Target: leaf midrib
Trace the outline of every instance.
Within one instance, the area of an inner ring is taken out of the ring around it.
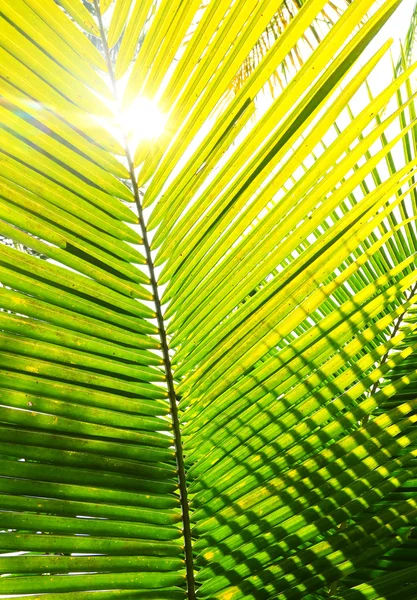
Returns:
[[[138,187],[132,158],[127,140],[126,132],[122,129],[124,140],[123,144],[128,164],[128,168],[137,210],[147,265],[148,267],[155,308],[168,391],[173,428],[181,508],[182,514],[187,587],[187,593],[189,600],[196,600],[195,590],[194,569],[192,549],[190,516],[184,459],[182,448],[181,433],[178,413],[177,400],[166,332],[153,260]],[[100,31],[104,54],[115,100],[119,107],[116,81],[112,63],[99,7],[98,0],[93,0]]]

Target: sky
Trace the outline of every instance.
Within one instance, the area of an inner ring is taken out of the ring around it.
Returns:
[[[390,37],[394,39],[393,52],[395,57],[398,57],[400,53],[400,47],[399,40],[405,38],[416,1],[417,0],[403,0],[402,3],[370,44],[362,57],[369,57]]]
[[[395,38],[404,37],[407,31],[410,20],[416,0],[404,0],[400,6],[395,12],[387,23],[378,35],[379,36],[391,36]]]

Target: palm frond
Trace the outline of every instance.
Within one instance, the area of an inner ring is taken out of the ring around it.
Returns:
[[[13,244],[0,244],[0,574],[0,596],[55,600],[239,598],[395,598],[415,592],[415,561],[406,554],[414,547],[416,462],[416,307],[416,64],[408,65],[374,95],[367,79],[389,52],[389,40],[356,71],[357,60],[401,1],[356,0],[336,5],[323,0],[279,5],[263,0],[162,0],[158,1],[3,0],[1,9],[0,68],[0,236]],[[141,139],[133,149],[135,122],[143,98],[158,106],[166,126],[159,139]],[[255,114],[256,100],[268,84],[276,87],[276,70],[293,62],[295,72],[264,114]],[[297,48],[310,38],[323,15],[332,23],[298,63]]]

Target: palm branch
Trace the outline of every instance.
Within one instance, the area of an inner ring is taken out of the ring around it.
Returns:
[[[91,0],[2,0],[0,44],[1,73],[0,236],[14,245],[0,244],[0,431],[0,596],[55,600],[213,598],[217,599],[415,598],[416,448],[416,305],[416,115],[414,65],[407,65],[375,94],[367,79],[389,50],[389,40],[357,70],[357,60],[401,1],[357,0],[346,3],[323,38],[297,67],[266,112],[253,118],[257,97],[330,5],[324,0],[305,1],[232,94],[228,92],[275,16],[277,6],[267,0],[159,0]],[[134,143],[137,112],[144,109],[138,98],[152,100],[167,120],[162,135]]]

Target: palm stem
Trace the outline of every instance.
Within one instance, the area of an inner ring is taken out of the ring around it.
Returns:
[[[178,413],[177,401],[165,327],[155,270],[152,257],[148,234],[144,219],[143,210],[136,178],[132,156],[129,148],[126,132],[122,129],[124,140],[124,145],[139,221],[154,300],[159,332],[170,405],[173,427],[180,497],[183,525],[184,549],[186,568],[188,599],[195,600],[195,592],[194,569],[192,550],[190,517],[184,460],[182,448],[181,435]],[[102,44],[115,99],[119,107],[119,101],[115,76],[99,7],[98,0],[93,0],[100,30]]]
[[[389,340],[393,339],[397,334],[404,317],[405,312],[397,318],[391,334]],[[415,284],[410,291],[410,295],[404,298],[406,302],[410,300],[417,292],[417,284]],[[379,379],[373,385],[370,391],[371,396],[375,394],[378,388],[379,384]],[[380,362],[380,367],[385,364],[389,356],[389,350],[383,356]],[[369,415],[366,415],[362,421],[362,425],[366,425],[369,420]]]

